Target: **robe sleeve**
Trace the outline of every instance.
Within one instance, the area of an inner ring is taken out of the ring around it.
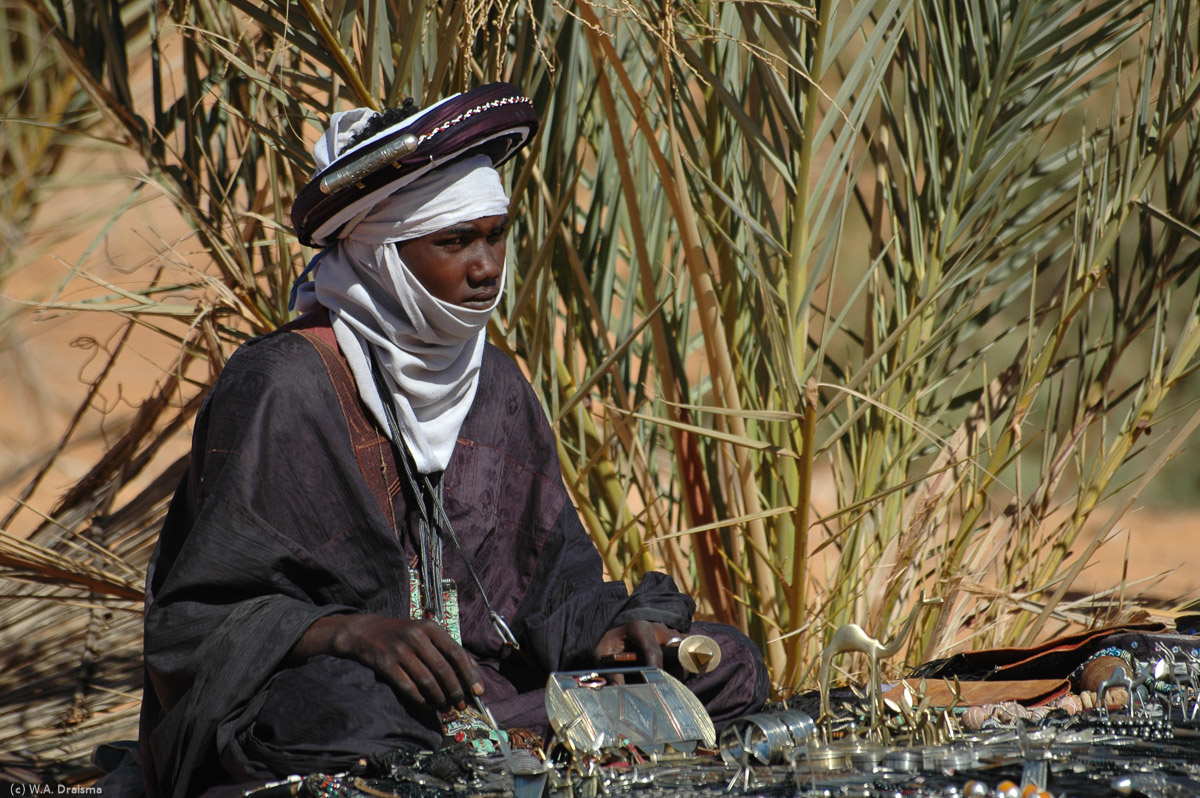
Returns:
[[[259,691],[309,626],[319,617],[384,604],[370,592],[396,580],[376,573],[355,581],[353,573],[370,570],[370,563],[341,562],[337,541],[349,535],[375,540],[375,503],[349,487],[358,468],[353,458],[335,456],[348,448],[336,403],[330,406],[328,379],[310,346],[297,335],[280,334],[237,350],[198,414],[190,470],[173,501],[148,575],[144,658],[157,716],[142,719],[152,765],[148,769],[162,794],[180,796],[197,791],[192,776],[202,778],[234,730],[229,722]]]
[[[605,581],[601,557],[582,525],[563,482],[556,441],[543,410],[530,385],[510,362],[517,383],[521,436],[528,441],[528,467],[550,486],[536,494],[540,503],[557,508],[548,529],[540,530],[544,537],[537,564],[517,611],[514,629],[526,655],[546,672],[590,665],[592,651],[607,630],[628,621],[642,619],[661,622],[684,633],[690,628],[695,602],[679,592],[669,575],[653,572],[647,574],[631,595],[621,581]],[[546,519],[548,514],[539,509],[528,514]]]

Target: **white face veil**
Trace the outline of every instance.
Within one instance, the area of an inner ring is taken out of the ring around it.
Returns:
[[[296,306],[302,313],[320,304],[329,310],[335,336],[353,374],[361,398],[382,429],[392,437],[384,402],[390,403],[402,438],[421,474],[440,472],[448,466],[460,428],[476,394],[488,320],[501,296],[485,309],[464,308],[435,298],[416,279],[400,257],[396,243],[427,235],[452,225],[508,213],[508,198],[489,157],[478,155],[455,160],[405,184],[397,193],[377,192],[338,213],[339,236],[309,264],[314,279],[297,289]],[[319,173],[344,152],[350,139],[373,113],[367,108],[335,114],[330,127],[313,150]],[[419,119],[418,114],[387,130],[386,135]],[[381,379],[376,379],[373,361],[377,364]]]

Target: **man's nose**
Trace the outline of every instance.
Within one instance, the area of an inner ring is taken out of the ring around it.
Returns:
[[[500,277],[503,272],[505,252],[503,247],[498,247],[486,242],[479,242],[475,250],[468,276],[471,281],[478,284],[494,281]]]

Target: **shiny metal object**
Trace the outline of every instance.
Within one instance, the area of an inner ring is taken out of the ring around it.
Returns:
[[[542,798],[546,791],[549,774],[549,769],[546,763],[529,751],[525,750],[511,751],[508,761],[514,784],[513,789],[514,798]]]
[[[787,710],[779,712],[754,714],[742,717],[731,722],[722,733],[720,741],[722,759],[728,764],[749,765],[751,758],[764,765],[787,762],[794,748],[805,744],[815,730],[815,724],[811,716],[799,710]]]
[[[1180,688],[1180,706],[1183,719],[1189,722],[1195,722],[1200,716],[1200,685],[1198,685],[1197,678],[1200,674],[1200,658],[1194,649],[1190,652],[1185,649],[1181,653],[1186,661],[1183,665],[1185,677],[1190,686],[1187,697],[1184,690]],[[1189,695],[1191,700],[1189,706],[1188,701]]]
[[[1129,700],[1128,707],[1130,716],[1134,714],[1135,701],[1143,715],[1147,712],[1145,698],[1154,679],[1148,665],[1143,664],[1140,660],[1134,659],[1132,665],[1134,672],[1130,679]]]
[[[962,746],[927,748],[923,753],[923,767],[928,770],[945,770],[953,772],[972,769],[979,767],[979,756],[974,747]]]
[[[836,630],[829,644],[822,651],[818,675],[821,705],[821,721],[824,739],[828,740],[828,725],[831,714],[829,700],[832,658],[837,654],[857,651],[866,655],[869,664],[868,675],[871,719],[870,732],[873,737],[882,738],[886,736],[886,730],[883,726],[884,709],[881,686],[880,661],[898,653],[924,607],[942,604],[942,598],[926,599],[923,590],[919,599],[898,633],[883,643],[871,637],[857,624],[846,624]]]
[[[473,700],[477,708],[495,732],[495,736],[502,755],[510,771],[516,774],[517,768],[508,740],[507,732],[500,728],[493,715],[478,695],[474,695]]]
[[[847,751],[852,766],[857,770],[872,773],[881,766],[886,754],[886,749],[880,746],[870,745],[853,746]]]
[[[837,771],[846,769],[849,764],[849,757],[844,750],[823,746],[810,745],[802,749],[798,750],[794,762],[796,768],[801,770],[803,765],[807,765],[811,771]]]
[[[290,775],[286,779],[267,783],[255,788],[242,791],[243,798],[291,798],[297,795],[303,783],[303,777],[299,775]]]
[[[1048,784],[1049,776],[1049,764],[1045,759],[1031,760],[1026,761],[1022,768],[1020,783],[1023,792],[1032,787],[1042,791]]]
[[[559,738],[573,751],[598,755],[603,751],[633,746],[650,755],[662,754],[668,745],[680,752],[692,753],[700,742],[709,748],[716,745],[715,729],[703,705],[683,684],[660,669],[647,667],[634,667],[589,671],[559,672],[552,673],[547,683],[546,708],[551,727]],[[624,684],[613,683],[618,675]]]
[[[1106,698],[1108,691],[1114,687],[1124,687],[1127,692],[1127,707],[1131,716],[1132,714],[1133,690],[1132,681],[1123,666],[1116,666],[1109,677],[1100,683],[1097,689],[1096,698],[1097,711],[1102,715],[1107,716],[1107,705]]]
[[[883,760],[883,764],[887,769],[903,772],[914,772],[919,770],[923,763],[922,752],[918,749],[893,749],[886,754]]]
[[[1021,789],[1019,785],[1009,780],[1004,780],[999,783],[996,788],[995,795],[999,798],[1021,798]]]
[[[368,176],[414,151],[418,145],[418,138],[410,133],[400,137],[367,156],[353,162],[321,178],[319,185],[321,192],[327,195],[335,193],[350,185],[359,183]]]
[[[687,672],[695,674],[705,674],[714,670],[720,665],[722,652],[719,645],[713,638],[702,635],[690,635],[681,639],[678,644],[678,659],[681,666]]]
[[[1200,781],[1185,777],[1152,772],[1144,772],[1130,774],[1113,779],[1110,783],[1111,788],[1120,795],[1137,795],[1160,796],[1195,795],[1200,794]]]
[[[891,741],[905,740],[910,744],[937,745],[949,742],[954,726],[941,715],[931,709],[931,701],[926,688],[926,681],[922,678],[917,694],[906,682],[902,682],[902,689],[898,700],[885,699],[884,705],[898,714],[898,718],[884,719],[884,725]]]

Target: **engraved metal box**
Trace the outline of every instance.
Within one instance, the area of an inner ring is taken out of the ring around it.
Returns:
[[[551,674],[547,684],[546,705],[550,723],[559,738],[575,751],[596,754],[606,749],[617,749],[631,744],[647,754],[661,754],[667,745],[682,753],[692,753],[700,742],[710,748],[715,746],[715,729],[702,704],[683,684],[660,669],[647,667],[632,667],[589,671],[558,672]],[[624,684],[614,683],[614,677],[620,677]]]

